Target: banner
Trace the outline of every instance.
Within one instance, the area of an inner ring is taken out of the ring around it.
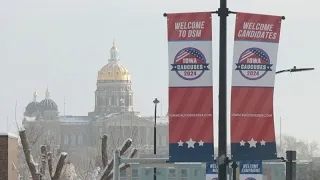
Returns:
[[[244,161],[240,162],[240,180],[263,180],[262,165],[262,161]]]
[[[213,92],[212,61],[212,33],[211,12],[201,12],[199,13],[188,13],[168,14],[167,18],[168,34],[169,76],[169,157],[171,162],[203,162],[212,161],[214,153],[213,130]]]
[[[206,180],[218,180],[218,164],[217,166],[216,161],[212,161],[214,162],[207,162],[206,165]]]
[[[206,180],[219,180],[218,177],[218,164],[217,166],[216,161],[212,161],[214,162],[207,162],[206,165]],[[227,179],[229,180],[232,170],[230,165],[232,164],[229,164],[229,168],[227,170]]]
[[[237,161],[244,160],[258,160],[277,159],[274,125],[273,104],[273,97],[279,39],[280,35],[281,20],[282,16],[275,16],[241,13],[237,13],[237,17],[235,31],[234,54],[233,61],[232,84],[231,97],[231,147],[232,159]]]

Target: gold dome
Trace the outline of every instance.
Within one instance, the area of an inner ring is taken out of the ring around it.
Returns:
[[[101,69],[98,73],[98,80],[131,80],[131,76],[129,71],[122,65],[117,62],[110,62]]]
[[[131,75],[129,71],[122,65],[119,62],[118,54],[118,50],[116,46],[115,47],[115,42],[113,42],[113,45],[111,49],[110,50],[110,56],[109,63],[104,66],[98,73],[98,81],[101,80],[131,80]]]

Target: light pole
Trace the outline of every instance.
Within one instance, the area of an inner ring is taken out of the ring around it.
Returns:
[[[285,73],[299,72],[306,71],[311,71],[316,69],[314,68],[298,68],[295,66],[292,67],[294,68],[287,69],[276,71],[276,74]],[[280,150],[282,147],[282,141],[281,143],[282,139],[282,119],[280,116]]]
[[[293,72],[297,72],[306,71],[315,70],[315,68],[296,68],[296,66],[293,66],[293,68],[287,69],[276,71],[276,74],[284,73],[287,72],[291,72],[289,73]]]
[[[153,102],[155,106],[154,113],[154,136],[153,134],[154,138],[153,136],[154,141],[154,145],[152,146],[154,146],[153,150],[154,148],[154,155],[156,155],[156,126],[157,110],[157,104],[160,102],[156,97]],[[154,171],[153,176],[154,178],[152,179],[156,180],[156,167],[154,167]]]

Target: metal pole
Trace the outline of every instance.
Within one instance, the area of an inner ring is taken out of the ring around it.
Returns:
[[[280,151],[282,151],[282,119],[280,116]]]
[[[296,180],[296,151],[286,151],[286,160],[287,158],[286,165],[286,180]]]
[[[114,153],[114,163],[113,172],[114,170],[113,180],[120,180],[120,177],[119,179],[120,175],[119,169],[120,163],[120,152],[117,148]]]
[[[154,155],[156,155],[156,122],[157,118],[156,120],[157,114],[157,103],[153,103],[155,104],[154,115]],[[154,171],[153,176],[154,178],[152,179],[156,180],[157,176],[156,178],[156,171],[157,173],[156,167],[154,167]]]
[[[218,146],[219,150],[218,151],[219,157],[222,161],[222,158],[226,159],[227,151],[227,82],[226,84],[227,78],[227,18],[229,11],[227,7],[227,0],[220,0],[220,7],[218,10],[218,14],[220,18],[220,27],[219,60],[219,137]],[[224,162],[219,163],[219,180],[227,180],[227,167],[228,163],[225,159]]]
[[[237,175],[236,177],[237,172],[237,168],[238,166],[236,162],[234,161],[231,166],[233,170],[232,173],[233,178],[231,179],[236,180]]]

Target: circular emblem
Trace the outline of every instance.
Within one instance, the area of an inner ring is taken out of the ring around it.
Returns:
[[[272,71],[270,61],[270,59],[267,53],[263,50],[259,48],[252,47],[247,49],[241,54],[239,58],[238,63],[236,63],[236,69],[234,70],[238,70],[243,77],[249,80],[257,80],[261,78],[266,75],[268,71]]]
[[[244,180],[256,180],[256,179],[252,177],[249,177]]]
[[[203,53],[199,50],[195,48],[191,47],[186,47],[178,52],[175,57],[173,62],[171,71],[175,71],[179,77],[180,77],[185,80],[193,80],[197,79],[202,76],[205,71],[208,70],[208,63],[206,63],[206,58]]]

